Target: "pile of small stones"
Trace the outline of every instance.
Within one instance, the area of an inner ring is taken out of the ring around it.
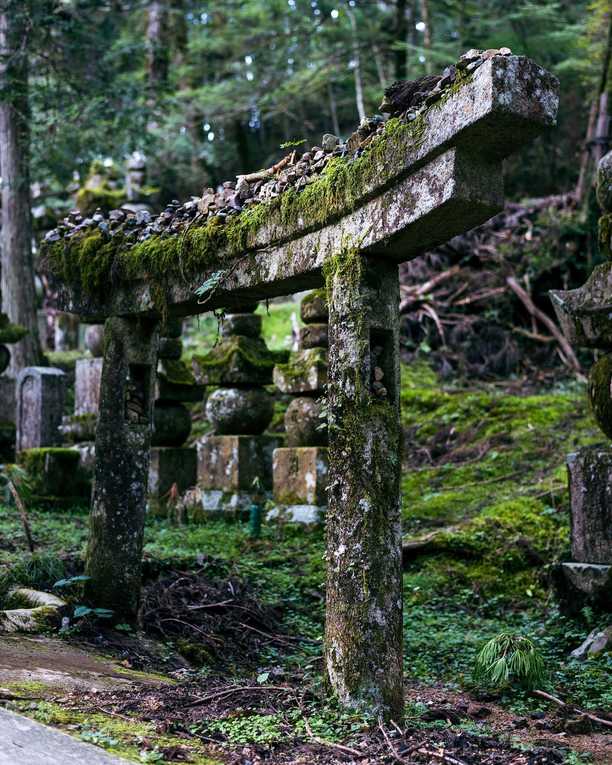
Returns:
[[[134,244],[145,241],[153,236],[180,234],[188,225],[201,224],[214,217],[224,220],[254,205],[271,200],[290,188],[300,191],[318,179],[331,159],[344,156],[349,160],[359,157],[375,136],[383,132],[386,119],[378,115],[364,120],[344,144],[336,135],[324,134],[320,145],[300,154],[295,150],[270,168],[253,173],[238,176],[235,181],[225,181],[217,191],[206,187],[201,198],[194,197],[183,204],[174,199],[157,217],[145,210],[134,211],[123,208],[112,210],[107,216],[99,209],[90,217],[85,217],[77,210],[73,210],[59,223],[58,227],[46,234],[45,241],[50,243],[69,238],[82,232],[98,230],[106,237],[121,234],[126,241]],[[427,78],[428,86],[414,94],[408,107],[399,114],[404,121],[412,121],[443,96],[445,91],[452,86],[462,71],[471,73],[492,57],[511,55],[509,47],[482,51],[472,49],[462,55],[456,64],[447,67],[439,77]]]

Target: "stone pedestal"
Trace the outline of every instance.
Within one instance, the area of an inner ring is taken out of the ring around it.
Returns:
[[[65,392],[65,375],[61,370],[47,367],[27,367],[22,370],[17,379],[16,389],[17,407],[17,418],[16,451],[20,452],[27,449],[61,445],[61,434],[59,428],[62,422]]]
[[[164,504],[175,486],[177,494],[181,494],[195,485],[197,469],[197,453],[194,447],[152,447],[150,457],[148,490],[150,502]]]
[[[49,448],[38,448],[22,450],[18,456],[19,462],[28,473],[32,504],[53,507],[68,507],[76,505],[82,506],[89,501],[91,489],[91,483],[81,466],[81,455],[77,449],[62,447],[53,447]]]
[[[294,447],[276,449],[273,456],[274,500],[278,507],[278,511],[272,511],[271,516],[283,515],[294,522],[315,523],[321,520],[325,512],[327,504],[328,464],[328,449],[324,447]]]

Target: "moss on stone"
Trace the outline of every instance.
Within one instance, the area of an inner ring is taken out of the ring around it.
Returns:
[[[24,468],[28,475],[28,484],[32,499],[35,503],[47,506],[55,504],[73,504],[88,498],[90,491],[90,484],[87,477],[80,468],[80,454],[76,449],[63,447],[44,447],[24,450],[18,454],[19,464]]]
[[[193,355],[193,364],[199,372],[198,377],[201,383],[207,385],[218,385],[235,383],[254,384],[269,384],[272,380],[272,371],[279,358],[278,353],[267,348],[262,338],[252,338],[245,336],[237,335],[226,338],[220,342],[206,355]]]
[[[194,375],[192,371],[184,361],[180,360],[172,360],[164,359],[161,363],[161,372],[160,374],[164,376],[168,383],[175,385],[193,385],[196,383]]]
[[[599,249],[602,256],[608,259],[612,258],[612,213],[608,213],[600,216],[598,223],[598,239]]]
[[[77,350],[70,350],[66,351],[48,351],[45,355],[50,366],[59,368],[64,371],[74,373],[75,371],[76,363],[79,359],[86,358],[86,356],[83,351]]]
[[[263,226],[272,232],[272,239],[291,237],[297,228],[305,230],[314,228],[352,210],[358,204],[366,200],[382,179],[393,177],[404,162],[407,146],[417,147],[422,142],[426,123],[423,115],[407,125],[398,119],[388,120],[383,133],[372,140],[363,155],[353,160],[347,157],[331,159],[321,175],[302,191],[290,189],[269,202],[254,205],[224,221],[218,216],[211,218],[203,225],[186,227],[180,235],[157,235],[136,244],[128,234],[119,233],[109,237],[100,231],[89,231],[42,246],[49,271],[68,284],[77,285],[89,296],[104,296],[111,283],[146,279],[157,294],[156,303],[160,308],[167,284],[174,279],[188,279],[215,265],[223,266],[256,246],[258,233]]]
[[[588,386],[588,397],[593,415],[598,425],[608,438],[612,438],[612,394],[610,386],[612,381],[612,355],[607,354],[600,357],[595,363],[590,370]]]

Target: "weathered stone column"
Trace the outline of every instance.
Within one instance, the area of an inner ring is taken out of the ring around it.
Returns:
[[[90,580],[87,584],[87,597],[94,606],[113,609],[117,615],[132,619],[136,616],[139,603],[141,575],[141,563],[152,423],[152,411],[158,342],[157,322],[147,319],[125,319],[113,317],[106,321],[104,362],[101,381],[99,414],[96,432],[96,464],[86,568]]]
[[[330,460],[327,527],[327,588],[325,664],[331,686],[343,703],[380,711],[399,719],[403,709],[402,676],[402,590],[401,565],[399,385],[399,291],[397,266],[380,259],[375,262],[350,251],[332,260],[326,272],[329,307],[329,344],[328,409]]]

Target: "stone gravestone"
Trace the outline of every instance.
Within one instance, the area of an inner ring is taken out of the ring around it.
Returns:
[[[328,436],[323,400],[327,379],[328,355],[328,312],[325,289],[315,291],[304,297],[300,307],[301,318],[305,325],[298,332],[298,351],[292,354],[288,363],[274,366],[274,381],[281,392],[294,396],[285,414],[286,446],[275,450],[273,457],[273,493],[276,506],[267,517],[281,515],[294,522],[315,523],[321,520],[327,505],[328,463]]]
[[[571,549],[573,561],[562,564],[562,585],[569,593],[566,601],[571,610],[578,610],[587,603],[612,609],[612,447],[589,446],[569,455],[567,460],[569,481],[571,520]],[[596,267],[587,282],[580,288],[569,291],[552,291],[551,298],[562,327],[567,337],[574,345],[597,349],[601,354],[590,371],[588,393],[592,412],[599,426],[608,438],[612,438],[612,301],[612,151],[601,160],[598,172],[598,199],[602,212],[599,222],[599,241],[601,253],[608,258],[608,262]]]
[[[18,453],[28,449],[60,445],[62,440],[59,428],[62,422],[65,393],[66,374],[59,369],[44,367],[26,367],[19,373],[16,384],[17,416],[16,450]]]

